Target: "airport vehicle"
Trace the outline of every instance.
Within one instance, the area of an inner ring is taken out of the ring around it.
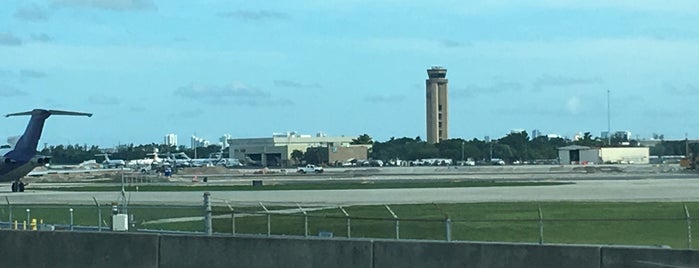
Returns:
[[[680,160],[680,166],[686,169],[695,170],[699,162],[699,158],[698,158],[693,154],[689,154],[689,155],[685,157]]]
[[[103,166],[107,168],[121,168],[125,166],[126,166],[126,162],[124,160],[118,159],[110,159],[108,154],[104,153],[106,154],[97,154],[94,156],[103,156],[105,159],[102,163]]]
[[[25,184],[20,179],[29,173],[36,167],[46,165],[50,163],[50,156],[45,156],[37,155],[37,145],[42,133],[45,121],[49,116],[54,115],[86,116],[91,117],[92,113],[84,113],[67,111],[35,109],[31,111],[9,114],[5,117],[18,116],[31,116],[24,133],[17,139],[9,139],[11,150],[0,157],[0,182],[12,181],[12,192],[20,192],[24,191]]]
[[[323,173],[323,168],[319,166],[315,166],[315,165],[310,164],[303,167],[298,167],[297,169],[297,173],[303,173],[301,174],[312,173]]]

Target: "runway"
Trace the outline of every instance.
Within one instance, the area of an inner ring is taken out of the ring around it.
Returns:
[[[699,202],[699,178],[681,178],[641,179],[585,180],[569,180],[575,184],[551,186],[443,188],[404,189],[336,190],[296,190],[274,191],[215,191],[210,193],[214,204],[223,205],[224,200],[237,205],[264,203],[318,205],[324,206],[345,205],[398,204],[434,203],[516,202],[524,201],[529,202],[580,201],[598,202],[609,201],[635,202],[648,201]],[[119,192],[77,192],[35,191],[22,193],[0,193],[0,199],[8,198],[12,204],[94,204],[93,197],[103,204],[119,200]],[[203,191],[193,191],[189,192],[127,192],[131,204],[166,205],[201,205],[203,201]]]

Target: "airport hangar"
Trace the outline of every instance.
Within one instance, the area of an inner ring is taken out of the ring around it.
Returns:
[[[591,147],[575,145],[563,147],[558,148],[560,164],[605,164],[609,163],[616,164],[648,164],[650,159],[649,151],[649,147]]]
[[[309,150],[319,150],[318,154],[321,158],[318,162],[330,165],[339,165],[347,162],[353,159],[360,160],[364,160],[368,158],[368,151],[371,145],[355,145],[351,144],[353,138],[343,136],[335,137],[327,136],[323,133],[319,133],[315,136],[307,135],[300,135],[294,132],[286,132],[288,133],[274,134],[268,138],[250,138],[228,139],[230,156],[238,159],[258,162],[263,166],[290,167],[296,164],[293,160],[291,156],[294,150],[298,150],[304,153]]]

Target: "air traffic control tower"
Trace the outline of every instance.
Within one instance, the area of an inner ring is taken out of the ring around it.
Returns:
[[[434,66],[427,70],[428,76],[429,77],[426,81],[426,116],[427,142],[431,144],[437,143],[448,138],[448,79],[446,79],[446,74],[447,70],[438,66]]]

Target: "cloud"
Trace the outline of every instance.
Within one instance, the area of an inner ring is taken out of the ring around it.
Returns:
[[[464,89],[451,91],[450,96],[455,98],[468,97],[475,97],[483,95],[494,94],[499,94],[521,90],[524,88],[522,84],[515,82],[498,82],[489,86],[475,85],[469,85]]]
[[[88,8],[109,10],[116,11],[132,11],[153,10],[157,10],[157,7],[152,0],[53,0],[51,5],[54,7],[63,8]]]
[[[274,86],[279,87],[300,88],[322,88],[322,87],[319,83],[306,84],[299,82],[288,80],[275,80],[274,82]]]
[[[30,70],[21,70],[20,73],[21,77],[26,78],[43,78],[47,76],[46,73],[40,71]]]
[[[180,87],[175,90],[174,94],[186,98],[199,101],[210,104],[220,105],[233,104],[237,104],[253,106],[291,105],[295,104],[292,101],[283,99],[275,99],[270,92],[250,87],[238,82],[227,85],[220,86],[198,85],[192,84]]]
[[[129,109],[129,111],[136,112],[141,112],[146,111],[145,107],[139,106],[130,106]]]
[[[14,17],[21,20],[30,21],[47,21],[49,16],[46,10],[36,5],[30,5],[32,6],[24,7],[20,8],[15,12]]]
[[[493,1],[476,1],[467,5],[454,9],[459,12],[467,14],[482,14],[490,12],[500,12],[510,10],[536,9],[563,10],[593,10],[597,11],[606,9],[623,10],[638,12],[656,12],[665,13],[669,12],[684,13],[697,13],[699,10],[694,0],[680,0],[672,1],[670,5],[665,1],[649,1],[627,0],[605,1],[567,0],[544,0],[512,1],[497,0]]]
[[[206,112],[202,109],[198,108],[194,109],[178,111],[169,114],[169,117],[172,117],[180,119],[187,118],[191,118],[204,117]]]
[[[29,94],[25,91],[19,90],[8,85],[0,84],[0,97],[12,97],[25,96]]]
[[[599,78],[579,78],[560,76],[547,75],[543,75],[535,80],[533,83],[533,87],[536,89],[540,89],[544,87],[562,87],[593,84],[598,84],[603,81]]]
[[[371,103],[397,103],[402,102],[405,98],[405,96],[401,95],[394,94],[390,95],[375,95],[365,96],[364,101]]]
[[[694,96],[699,95],[699,86],[691,84],[686,84],[683,86],[675,86],[674,84],[668,83],[664,83],[662,87],[666,91],[673,95],[684,96]]]
[[[117,105],[121,103],[121,101],[116,97],[112,97],[101,95],[93,95],[88,98],[88,101],[93,104],[100,105],[109,105],[107,106]]]
[[[568,111],[573,114],[578,114],[580,111],[581,106],[581,102],[580,98],[576,97],[571,97],[566,101],[566,105],[565,106],[567,110]]]
[[[287,14],[274,11],[262,10],[258,11],[240,10],[236,10],[238,11],[222,12],[217,14],[218,16],[226,18],[238,19],[245,20],[253,21],[268,20],[279,20],[288,19],[289,17]]]
[[[32,33],[31,38],[33,41],[42,42],[49,42],[53,40],[54,39],[50,36],[44,33],[40,33],[38,34],[33,34]]]
[[[19,46],[23,44],[22,40],[18,37],[10,33],[0,33],[0,45],[9,46]]]
[[[468,42],[460,42],[452,40],[442,40],[440,43],[443,47],[450,48],[469,47],[473,45],[472,43]]]

